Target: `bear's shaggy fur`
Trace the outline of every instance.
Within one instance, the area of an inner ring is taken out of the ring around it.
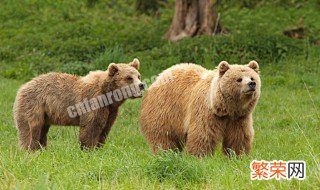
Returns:
[[[191,64],[178,64],[164,71],[150,87],[143,99],[140,119],[141,131],[155,154],[160,149],[184,149],[189,153],[193,155],[200,156],[208,155],[213,153],[217,143],[222,140],[224,153],[230,156],[230,150],[234,150],[237,156],[244,152],[248,154],[250,150],[254,134],[253,127],[252,114],[260,95],[260,86],[259,67],[257,62],[252,61],[247,65],[230,65],[223,60],[219,65],[217,70],[207,70],[199,65]],[[161,84],[157,81],[169,81]],[[164,80],[167,78],[171,78],[171,80]]]
[[[138,70],[140,63],[138,59],[135,59],[128,64],[119,64],[111,63],[106,71],[94,71],[83,77],[62,73],[50,73],[38,76],[29,82],[23,85],[18,91],[14,105],[14,117],[18,131],[19,140],[19,144],[22,149],[36,150],[47,145],[47,135],[50,125],[80,126],[79,139],[81,148],[92,148],[104,144],[107,136],[117,116],[119,106],[126,100],[116,101],[114,97],[110,96],[109,104],[100,107],[96,103],[96,107],[80,115],[70,115],[68,108],[82,102],[86,99],[97,103],[97,97],[125,86],[132,85],[141,85],[140,76]],[[140,91],[134,91],[138,95],[130,98],[141,97]]]

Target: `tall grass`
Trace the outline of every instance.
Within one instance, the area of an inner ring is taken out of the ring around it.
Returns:
[[[302,2],[286,0],[272,1],[223,1],[219,5],[223,25],[232,32],[228,35],[209,37],[203,36],[172,43],[166,41],[161,38],[169,26],[172,15],[172,0],[168,9],[164,9],[160,18],[136,14],[133,7],[134,1],[100,1],[88,7],[86,1],[14,1],[1,1],[0,12],[0,103],[0,189],[309,189],[318,189],[320,185],[320,148],[320,120],[319,116],[320,98],[320,47],[309,42],[320,37],[318,1]],[[135,56],[141,60],[141,72],[144,79],[158,73],[172,65],[181,62],[194,62],[212,70],[222,59],[232,63],[246,63],[255,58],[261,66],[262,95],[254,114],[255,137],[251,154],[240,159],[223,157],[220,144],[217,148],[214,155],[199,159],[184,153],[169,152],[153,156],[140,132],[138,122],[141,100],[129,100],[120,109],[120,113],[105,146],[95,151],[81,151],[78,144],[78,128],[72,127],[53,126],[49,132],[47,149],[30,154],[24,151],[20,151],[17,145],[17,133],[12,116],[12,107],[17,89],[24,81],[41,73],[52,71],[59,71],[82,75],[86,74],[89,70],[106,69],[110,62],[130,62]],[[305,181],[291,180],[250,181],[250,161],[255,160],[305,160],[307,164],[307,176]],[[301,16],[308,32],[304,40],[291,39],[283,36],[282,31],[286,28],[295,26]]]

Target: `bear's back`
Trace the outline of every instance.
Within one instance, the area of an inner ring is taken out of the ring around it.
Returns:
[[[44,110],[47,115],[51,116],[55,115],[60,112],[62,113],[66,113],[67,107],[77,102],[76,92],[80,91],[81,85],[78,80],[79,78],[78,76],[62,73],[47,73],[39,76],[33,79],[22,86],[19,90],[17,94],[15,105],[15,112],[22,112],[32,114],[37,110]],[[60,117],[61,120],[61,116],[56,116]]]
[[[89,84],[100,83],[104,80],[106,80],[106,79],[108,75],[107,71],[97,70],[95,71],[90,71],[89,74],[83,77],[81,77],[81,80],[85,83]]]
[[[184,119],[186,115],[188,107],[188,102],[190,102],[191,95],[195,89],[194,88],[204,82],[210,84],[209,78],[207,77],[203,80],[204,75],[209,75],[213,72],[206,69],[199,65],[193,64],[184,63],[173,66],[162,72],[148,90],[147,94],[143,97],[141,116],[141,122],[143,130],[147,130],[147,126],[154,125],[162,126],[164,130],[168,130],[172,127],[174,129],[170,129],[175,131],[177,135],[184,135]],[[160,117],[162,119],[155,119]]]
[[[174,81],[177,82],[183,79],[185,81],[181,81],[182,83],[186,83],[186,82],[190,83],[194,83],[201,78],[201,75],[207,71],[206,69],[199,65],[198,65],[191,63],[182,63],[173,66],[160,73],[155,82],[150,86],[149,90],[153,88],[154,87],[161,86]]]
[[[42,96],[49,93],[55,93],[58,91],[65,90],[69,90],[73,89],[75,84],[78,81],[79,77],[77,76],[64,73],[57,73],[53,72],[51,73],[43,74],[36,77],[22,86],[19,90],[18,94],[22,93],[22,94],[34,97],[38,96]]]

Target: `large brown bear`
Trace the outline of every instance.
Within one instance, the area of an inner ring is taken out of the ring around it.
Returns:
[[[141,91],[145,87],[141,82],[140,75],[138,71],[140,63],[138,59],[135,59],[128,64],[110,64],[107,71],[94,71],[83,77],[62,73],[50,73],[38,76],[29,82],[23,85],[18,91],[14,105],[14,117],[19,136],[19,144],[22,149],[36,150],[47,145],[47,135],[50,125],[80,126],[79,139],[82,148],[92,148],[104,144],[107,136],[117,116],[119,106],[128,98],[132,98],[141,97]]]
[[[218,142],[222,140],[224,153],[230,155],[230,150],[235,151],[236,155],[240,155],[244,151],[248,154],[250,150],[254,134],[253,127],[252,114],[260,95],[260,86],[259,67],[257,61],[252,61],[247,65],[230,65],[223,60],[219,65],[217,70],[207,70],[199,65],[191,64],[178,64],[164,71],[150,87],[143,100],[140,121],[142,133],[147,140],[154,153],[161,149],[184,149],[192,155],[201,156],[212,154]]]

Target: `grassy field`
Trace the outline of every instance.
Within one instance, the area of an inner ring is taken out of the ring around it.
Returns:
[[[0,5],[0,131],[1,136],[0,149],[0,189],[309,189],[319,189],[320,183],[320,47],[312,43],[320,38],[320,26],[319,1],[313,0],[302,3],[292,0],[279,0],[272,3],[261,1],[248,7],[242,7],[244,1],[228,1],[219,6],[223,25],[231,31],[229,35],[210,37],[199,37],[175,43],[167,42],[161,38],[169,26],[173,11],[171,2],[169,8],[163,10],[160,18],[135,14],[133,0],[107,1],[99,1],[94,7],[88,8],[85,1],[4,1]],[[221,154],[221,146],[217,148],[215,155],[199,159],[182,153],[171,152],[153,156],[139,130],[138,122],[141,100],[129,100],[120,109],[120,114],[104,147],[94,151],[81,151],[77,142],[78,128],[53,126],[50,130],[48,140],[48,149],[30,154],[19,150],[17,143],[17,133],[12,116],[12,107],[16,92],[20,85],[30,78],[52,70],[78,74],[84,74],[93,69],[105,69],[110,62],[127,62],[137,56],[141,62],[141,71],[143,79],[158,74],[164,69],[179,62],[194,62],[212,70],[222,59],[232,63],[246,63],[255,58],[261,66],[262,95],[254,114],[255,137],[251,154],[240,159],[233,158],[228,159]],[[304,160],[307,164],[307,176],[304,181],[290,180],[250,181],[250,161],[255,160]],[[306,29],[306,37],[301,40],[288,38],[282,34],[284,29],[296,26],[299,18],[303,18],[303,25]]]
[[[84,152],[80,150],[77,141],[77,128],[71,128],[53,127],[49,133],[49,149],[31,154],[18,150],[16,130],[12,120],[12,106],[16,90],[22,82],[0,78],[1,93],[0,100],[1,113],[0,128],[1,133],[0,156],[0,189],[8,189],[16,187],[20,189],[55,189],[94,189],[98,188],[107,189],[151,189],[184,188],[233,189],[315,189],[320,187],[320,169],[319,162],[320,148],[319,134],[320,117],[319,64],[313,59],[302,59],[296,58],[281,62],[277,66],[267,65],[262,68],[262,79],[263,83],[262,96],[254,115],[255,122],[254,126],[256,134],[251,155],[238,159],[227,159],[221,153],[219,147],[214,156],[201,159],[182,154],[170,153],[157,156],[152,156],[139,130],[138,120],[140,104],[139,100],[127,101],[121,109],[121,113],[109,137],[108,143],[102,148],[96,151]],[[307,178],[303,181],[294,180],[288,181],[251,181],[249,164],[253,159],[260,160],[305,160],[307,164]]]

